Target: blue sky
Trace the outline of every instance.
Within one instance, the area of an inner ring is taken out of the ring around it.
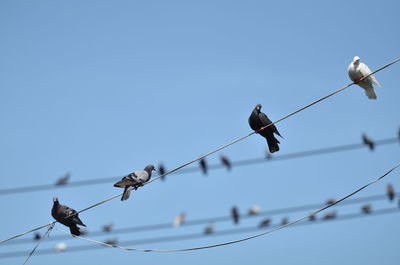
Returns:
[[[124,175],[152,163],[164,162],[171,169],[251,131],[246,120],[256,103],[260,103],[271,119],[275,120],[304,105],[349,83],[346,68],[356,54],[373,70],[397,58],[400,39],[398,32],[399,1],[120,1],[3,1],[0,5],[0,161],[1,188],[52,183],[66,172],[71,172],[72,181]],[[93,232],[109,221],[120,227],[167,222],[184,210],[188,219],[226,215],[234,204],[243,212],[252,205],[259,204],[264,210],[320,202],[331,197],[341,197],[378,176],[399,162],[399,145],[380,146],[373,153],[365,150],[235,168],[230,172],[217,169],[204,178],[200,172],[169,176],[165,182],[157,181],[135,192],[127,203],[116,200],[82,214],[81,218]],[[215,262],[233,264],[254,263],[292,264],[296,262],[311,264],[372,264],[398,261],[399,215],[390,215],[283,230],[262,238],[231,246],[196,252],[171,254],[141,254],[109,249],[33,257],[29,264],[65,264],[87,260],[101,264],[113,262],[196,264]],[[283,137],[280,154],[361,141],[361,134],[366,132],[373,140],[397,136],[400,91],[396,82],[400,67],[398,63],[376,75],[383,87],[376,89],[378,100],[368,100],[361,88],[355,86],[277,125]],[[0,210],[7,214],[0,232],[1,238],[49,222],[53,196],[58,196],[60,201],[78,210],[120,192],[109,184],[1,196]],[[266,152],[265,140],[255,135],[221,152],[233,160],[260,157]],[[140,246],[144,248],[178,248],[227,241],[244,235],[236,235]],[[119,240],[180,234],[203,230],[202,226],[124,235]],[[394,173],[357,196],[384,193],[386,184],[390,182],[400,191],[399,172]],[[2,246],[1,252],[32,249],[33,244]],[[65,242],[70,246],[88,244],[75,238]],[[4,260],[9,264],[22,264],[22,257]],[[234,227],[228,223],[215,225],[217,230]],[[55,242],[44,242],[39,249],[52,248]],[[219,163],[217,154],[206,159],[211,163]],[[249,220],[240,225],[256,225],[259,220]]]

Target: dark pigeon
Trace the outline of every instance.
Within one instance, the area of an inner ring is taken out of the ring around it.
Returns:
[[[257,104],[253,110],[248,120],[250,127],[255,131],[257,131],[266,126],[272,123],[271,121],[265,113],[261,112],[262,105],[261,104]],[[274,133],[278,135],[283,138],[277,129],[275,125],[272,125],[257,133],[258,133],[266,139],[267,141],[270,153],[273,153],[279,151],[279,147],[278,145],[280,142],[275,138]]]
[[[146,182],[150,180],[152,171],[155,170],[154,166],[152,165],[148,165],[143,169],[145,170],[140,170],[123,177],[121,180],[114,184],[114,187],[123,188],[125,189],[121,198],[121,201],[127,200],[129,198],[131,190],[133,189],[137,190],[139,187],[143,186]]]
[[[393,200],[395,196],[395,192],[393,186],[390,184],[388,184],[386,189],[387,193],[387,196],[390,201],[394,201]]]
[[[235,225],[239,223],[240,215],[237,207],[235,206],[236,207],[232,207],[231,212],[231,216],[233,221]]]
[[[363,134],[362,136],[363,144],[367,145],[370,150],[373,151],[375,147],[375,144],[373,140],[369,138],[366,134]]]
[[[33,240],[34,238],[34,241],[39,241],[42,237],[40,233],[35,233],[34,236]]]
[[[281,221],[281,225],[287,225],[289,222],[289,218],[288,217],[284,217]]]
[[[335,203],[338,201],[334,198],[331,198],[326,201],[326,205],[330,205]]]
[[[158,172],[160,176],[164,175],[166,172],[166,170],[163,164],[161,163],[160,163],[158,168]],[[165,176],[164,176],[160,178],[162,179],[160,180],[165,180]]]
[[[367,204],[367,205],[362,206],[361,210],[362,210],[363,213],[368,214],[372,212],[372,208],[371,206]]]
[[[316,218],[315,214],[313,214],[309,216],[308,220],[311,221],[315,221],[316,219]]]
[[[328,220],[330,220],[336,218],[336,211],[332,211],[332,212],[326,214],[323,218],[323,219]]]
[[[208,169],[207,163],[205,159],[203,157],[201,160],[200,158],[199,164],[202,171],[204,175],[207,175]]]
[[[228,159],[229,158],[223,155],[221,155],[220,157],[222,164],[228,169],[226,170],[231,170],[232,165],[231,164],[230,160]]]
[[[209,234],[214,233],[214,226],[211,224],[209,225],[204,229],[204,233],[205,235]]]
[[[70,228],[71,235],[72,234],[77,236],[81,235],[81,233],[77,225],[83,226],[86,227],[86,225],[80,220],[78,215],[76,211],[73,209],[64,205],[60,205],[60,204],[57,197],[56,197],[54,198],[53,199],[53,205],[51,213],[54,219],[56,220],[62,224]],[[76,215],[71,216],[69,216],[73,214],[75,214]]]
[[[266,227],[270,225],[271,221],[271,219],[267,218],[263,220],[262,220],[259,225],[260,229],[262,227]]]
[[[55,185],[59,186],[68,184],[70,178],[70,174],[68,173],[66,174],[62,177],[61,177],[56,181]]]

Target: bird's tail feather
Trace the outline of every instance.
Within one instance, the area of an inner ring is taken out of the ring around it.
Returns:
[[[126,186],[124,190],[123,194],[121,198],[121,201],[127,200],[130,196],[130,195],[132,188],[131,186]]]
[[[368,98],[371,99],[377,99],[377,97],[373,87],[365,89],[365,92]]]
[[[71,234],[78,236],[82,235],[81,234],[80,230],[79,229],[76,224],[74,225],[69,227],[70,229]]]
[[[273,153],[279,151],[280,149],[278,143],[280,142],[274,137],[271,139],[267,139],[267,141],[270,153]]]

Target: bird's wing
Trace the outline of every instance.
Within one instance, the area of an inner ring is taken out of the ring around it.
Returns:
[[[263,126],[263,127],[268,125],[272,123],[272,122],[265,113],[261,112],[260,111],[259,117],[262,122]],[[283,138],[279,132],[274,124],[273,124],[269,126],[272,130],[272,131],[278,135]]]
[[[134,175],[134,180],[138,183],[143,183],[149,180],[149,174],[144,170],[139,170],[141,171],[137,171],[134,173],[135,177]]]
[[[118,187],[122,188],[128,185],[133,185],[135,182],[133,178],[131,177],[133,174],[133,173],[129,175],[124,177],[119,181],[114,184],[114,187]]]
[[[380,86],[380,84],[376,79],[374,75],[371,75],[369,74],[373,73],[372,72],[366,64],[362,63],[360,65],[360,70],[362,74],[364,77],[369,75],[369,79],[373,82],[372,83],[376,84],[376,85]]]

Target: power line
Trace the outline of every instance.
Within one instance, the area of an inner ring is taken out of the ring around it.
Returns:
[[[262,229],[273,228],[279,227],[279,224],[272,224],[267,227],[257,227],[251,226],[243,228],[235,228],[216,231],[214,233],[205,235],[202,233],[194,233],[179,235],[149,238],[143,238],[139,239],[123,241],[119,243],[126,246],[133,245],[147,244],[171,242],[213,237],[249,233],[258,231]],[[358,212],[356,213],[351,213],[343,215],[339,215],[334,219],[329,220],[317,219],[314,221],[299,223],[293,227],[295,227],[326,223],[332,223],[338,221],[346,221],[366,217],[371,217],[391,214],[400,213],[399,208],[390,208],[375,210],[368,214]],[[68,247],[65,251],[59,252],[54,251],[54,249],[50,248],[37,251],[36,255],[60,254],[65,253],[95,250],[102,250],[106,249],[102,246],[96,245],[86,244],[84,245]],[[0,253],[0,259],[20,257],[27,254],[27,251],[15,251],[13,252],[8,252]]]
[[[117,228],[107,232],[101,230],[89,233],[90,236],[97,236],[121,234],[168,229],[176,229],[171,222],[166,223],[161,223],[148,225],[134,226],[122,228]],[[247,215],[243,214],[239,217],[242,219],[254,218],[262,216],[272,216],[280,214],[286,214],[303,211],[309,211],[318,208],[320,208],[325,204],[321,203],[313,203],[315,204],[310,204],[274,209],[261,211],[256,215]],[[226,215],[224,216],[220,216],[204,218],[200,218],[192,220],[188,220],[184,222],[183,227],[194,226],[203,224],[224,222],[231,221],[231,215]],[[367,196],[346,200],[340,206],[357,204],[376,201],[387,200],[387,195],[373,195],[371,196]],[[32,243],[32,238],[24,238],[22,239],[17,239],[8,243],[9,245],[16,244]],[[70,236],[60,235],[56,235],[48,239],[48,241],[68,240],[74,238]],[[400,196],[400,193],[396,193],[396,196]]]
[[[233,167],[238,167],[262,163],[294,159],[312,156],[335,153],[368,148],[364,143],[355,143],[353,144],[348,144],[309,150],[274,156],[267,158],[264,157],[260,158],[247,159],[234,161],[231,163]],[[107,177],[103,178],[96,178],[88,180],[75,181],[64,185],[47,184],[3,189],[0,189],[0,196],[5,195],[22,193],[56,189],[74,187],[96,185],[112,182],[122,177]],[[392,138],[387,138],[375,141],[374,140],[375,146],[380,146],[398,143],[400,138],[394,137]],[[198,167],[188,167],[190,168],[185,168],[174,174],[182,174],[194,172],[202,170]],[[215,164],[207,166],[209,170],[213,170],[220,169],[224,167],[222,164]]]
[[[292,116],[322,101],[342,91],[356,83],[353,82],[325,96],[316,100],[309,104],[296,110],[285,116],[261,128],[257,131],[253,131],[247,135],[243,136],[224,145],[199,157],[181,165],[157,177],[150,180],[142,185],[146,185],[167,175],[177,171],[189,165],[206,157],[219,151],[236,143],[245,139],[254,134],[259,132]],[[104,203],[114,199],[122,195],[124,193],[120,193],[87,207],[68,216],[65,218],[68,218],[90,209],[98,206]],[[244,241],[252,239],[266,234],[268,233],[263,233],[254,236],[238,240],[215,245],[206,246],[201,248],[208,248],[238,243]],[[400,58],[399,58],[381,67],[360,79],[357,82],[361,81],[366,78],[400,61]],[[356,193],[375,182],[382,178],[398,167],[398,165],[386,174],[382,176],[378,179],[368,184],[350,195],[351,196]],[[4,240],[0,241],[1,244],[9,240],[13,239],[22,235],[22,232],[21,234],[13,236]],[[283,226],[280,229],[293,224],[302,220],[303,219],[298,220],[287,225]],[[200,248],[196,248],[192,249],[178,250],[183,251],[196,250]],[[334,204],[333,204],[318,210],[321,211],[330,207]],[[348,196],[342,199],[335,203],[339,203],[338,202],[348,198]],[[35,228],[30,231],[35,231],[41,228]]]

